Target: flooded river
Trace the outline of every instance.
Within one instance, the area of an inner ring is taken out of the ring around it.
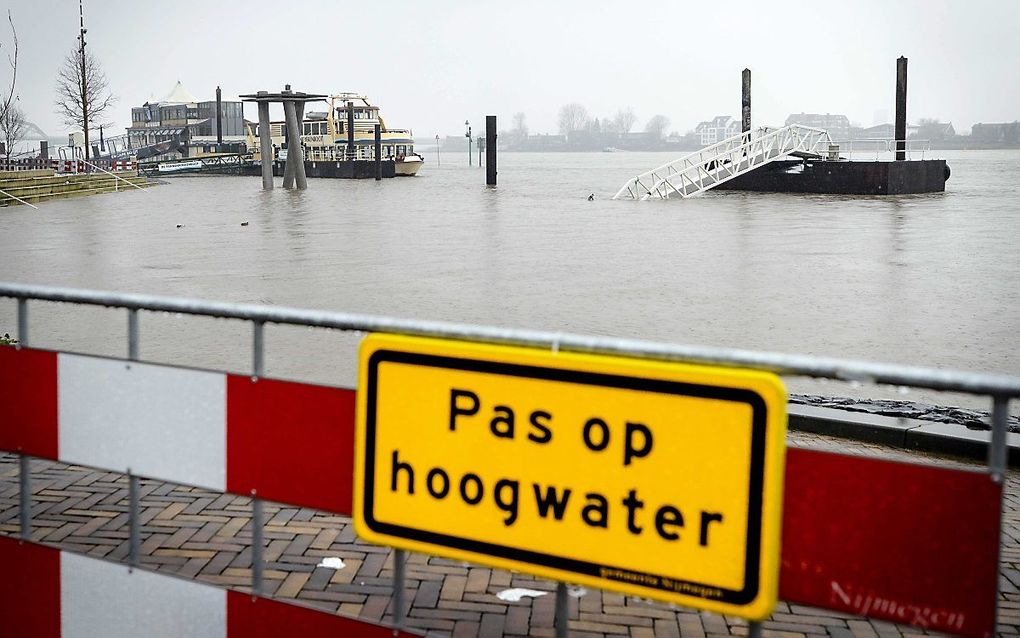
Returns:
[[[259,177],[180,177],[148,190],[0,210],[0,280],[446,320],[1017,374],[1020,370],[1020,204],[1015,191],[1020,175],[1020,151],[946,152],[953,174],[945,194],[872,198],[717,192],[687,201],[639,202],[609,200],[625,179],[673,158],[655,153],[501,154],[498,189],[486,189],[483,170],[468,167],[465,153],[430,154],[419,177],[381,181],[311,180],[307,192],[261,191]],[[241,371],[250,370],[250,331],[239,322],[147,315],[142,316],[142,358]],[[356,336],[276,326],[267,330],[267,371],[272,376],[352,385]],[[124,312],[39,303],[32,306],[32,345],[115,355],[124,354]],[[790,379],[791,392],[894,398],[986,408],[986,401],[930,393]],[[15,330],[14,302],[0,300],[0,334]]]

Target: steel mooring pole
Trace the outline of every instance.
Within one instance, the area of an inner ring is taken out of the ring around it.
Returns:
[[[746,68],[742,72],[742,98],[741,121],[741,131],[746,136],[750,133],[751,129],[751,70]]]
[[[906,160],[906,111],[907,89],[907,58],[901,56],[897,61],[896,98],[895,128],[896,160]]]
[[[382,179],[382,169],[381,146],[381,125],[377,122],[374,126],[374,140],[375,162],[375,178],[377,181]]]
[[[393,557],[393,606],[394,624],[398,627],[403,627],[405,619],[405,601],[404,603],[406,551],[400,549],[395,549]]]
[[[569,599],[567,585],[560,581],[557,585],[555,604],[555,612],[554,621],[556,638],[567,638],[569,631],[568,625],[569,605]]]
[[[497,161],[496,157],[497,145],[497,130],[496,115],[486,116],[486,184],[490,186],[496,186],[497,182]]]
[[[346,102],[347,114],[347,159],[356,161],[357,157],[355,143],[356,143],[355,136],[354,102],[350,101]]]

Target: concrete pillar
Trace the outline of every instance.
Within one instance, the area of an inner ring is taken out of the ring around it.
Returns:
[[[303,154],[303,150],[300,143],[300,137],[303,131],[303,115],[305,107],[305,102],[299,101],[295,103],[296,118],[298,125],[297,131],[298,133],[298,147],[301,154],[301,160],[295,166],[295,175],[299,189],[303,189],[307,188],[306,173]]]
[[[497,129],[496,116],[490,115],[486,117],[486,140],[485,144],[486,154],[486,184],[490,186],[495,186],[497,182],[497,162],[496,158],[497,144]]]
[[[273,182],[273,150],[270,127],[269,106],[269,102],[259,101],[258,105],[261,161],[263,188],[265,190],[272,190],[274,185]]]
[[[374,126],[374,139],[375,161],[375,180],[382,180],[382,169],[381,146],[381,125],[377,122]]]
[[[906,139],[907,133],[906,127],[907,123],[906,112],[907,86],[907,58],[902,56],[897,61],[896,98],[895,128],[896,152],[895,160],[905,160]]]
[[[741,123],[741,131],[746,134],[750,132],[751,128],[751,71],[745,67],[742,73],[742,100]]]
[[[301,148],[300,136],[301,132],[298,125],[295,103],[293,100],[285,100],[284,106],[287,128],[287,134],[288,152],[285,173],[284,187],[288,189],[287,173],[291,174],[296,181],[297,189],[302,190],[308,188],[303,167],[303,156]]]
[[[288,148],[287,159],[284,165],[283,180],[283,188],[290,189],[294,187],[295,179],[296,164],[290,161],[290,149],[291,141],[290,134],[291,124],[285,116],[285,131],[284,140]],[[283,104],[286,115],[287,104],[290,102],[285,101]]]
[[[347,102],[347,120],[348,154],[351,159],[356,158],[355,149],[354,112],[354,102]]]

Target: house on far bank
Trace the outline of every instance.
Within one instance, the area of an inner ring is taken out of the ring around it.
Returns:
[[[973,125],[970,137],[974,142],[995,144],[1000,143],[1004,143],[1015,144],[1020,142],[1020,122],[1015,121],[1010,123],[978,123]]]
[[[825,130],[829,133],[831,139],[836,140],[842,140],[849,139],[850,135],[850,121],[848,117],[842,114],[831,114],[801,113],[799,114],[792,114],[787,117],[784,125],[798,124],[803,126]]]
[[[914,138],[931,142],[941,142],[955,138],[957,134],[951,122],[945,122],[926,120],[922,119],[920,123],[917,127],[915,133],[908,135],[908,137]]]
[[[700,137],[701,146],[707,146],[713,144],[740,133],[740,121],[734,117],[728,116],[716,116],[712,120],[700,122],[695,129],[695,134]]]
[[[853,128],[848,139],[869,140],[893,140],[895,137],[895,125],[892,123],[886,123],[864,128]],[[907,137],[916,137],[919,127],[915,125],[907,124]]]

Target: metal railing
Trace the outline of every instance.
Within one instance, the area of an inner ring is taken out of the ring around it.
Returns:
[[[824,130],[794,124],[775,129],[765,127],[733,136],[630,179],[618,191],[613,199],[666,199],[673,195],[686,198],[703,192],[778,159],[797,153],[821,156],[826,153],[831,140]]]
[[[855,155],[882,160],[884,155],[894,154],[899,150],[905,153],[907,159],[916,160],[922,160],[932,152],[930,140],[909,139],[905,140],[896,140],[889,138],[863,138],[832,141],[832,145],[837,145],[841,159],[853,160]],[[898,144],[903,144],[903,148],[898,150]]]
[[[165,312],[249,321],[252,326],[252,372],[255,377],[265,376],[265,324],[284,324],[342,330],[448,338],[478,342],[536,347],[556,351],[618,355],[657,360],[696,363],[756,369],[786,375],[902,386],[989,396],[991,400],[991,435],[988,448],[987,471],[993,481],[1002,484],[1007,464],[1006,434],[1010,399],[1020,398],[1020,377],[791,354],[663,343],[649,341],[377,316],[268,306],[9,283],[0,283],[0,297],[16,299],[18,347],[29,346],[29,301],[60,302],[125,309],[127,313],[127,351],[129,360],[139,360],[139,311]],[[262,503],[257,497],[252,500],[253,548],[252,592],[262,591],[261,548]],[[394,618],[399,627],[404,623],[404,550],[394,551]],[[21,537],[29,540],[31,531],[31,510],[27,500],[31,492],[28,457],[21,455]],[[131,522],[129,564],[137,566],[139,540],[137,522]],[[132,521],[137,517],[137,481],[132,477],[129,497]],[[566,608],[566,587],[557,587],[557,619]],[[750,635],[760,635],[761,623],[750,623]],[[562,624],[557,622],[557,636],[565,635],[565,612]]]

